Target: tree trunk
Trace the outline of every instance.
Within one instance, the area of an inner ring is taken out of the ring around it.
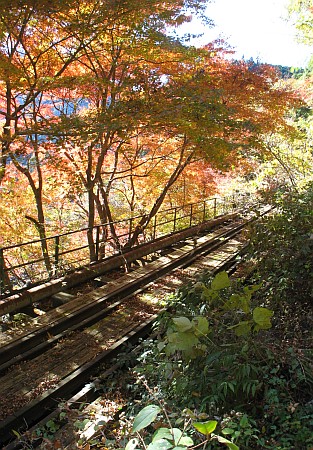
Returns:
[[[26,215],[25,218],[31,221],[35,226],[39,235],[39,237],[41,241],[41,248],[45,266],[49,276],[50,278],[53,274],[53,272],[49,254],[46,237],[46,233],[44,221],[43,211],[39,212],[38,209],[38,205],[36,200],[38,215],[39,220],[36,219],[30,216]]]
[[[42,194],[43,187],[41,169],[37,149],[35,144],[34,149],[36,163],[36,167],[38,178],[38,187],[37,187],[30,171],[28,168],[21,165],[16,158],[11,152],[10,155],[14,164],[19,171],[26,176],[35,198],[35,202],[37,211],[37,219],[27,215],[26,218],[32,222],[35,226],[39,235],[41,242],[41,246],[42,254],[44,261],[46,269],[50,278],[53,274],[52,265],[50,260],[48,248],[46,239],[46,235],[45,218],[43,205]]]
[[[192,159],[194,152],[191,152],[186,158],[184,162],[183,161],[184,153],[187,145],[187,141],[185,138],[181,153],[180,158],[178,163],[176,167],[158,198],[156,200],[153,206],[148,214],[143,216],[139,223],[135,228],[133,233],[127,244],[126,243],[125,248],[130,249],[137,241],[139,236],[147,226],[150,222],[152,218],[156,215],[160,208],[168,192],[171,187],[176,181],[185,168],[190,162]]]

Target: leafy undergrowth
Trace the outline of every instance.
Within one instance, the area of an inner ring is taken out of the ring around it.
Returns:
[[[312,253],[313,245],[312,194],[313,190],[310,186],[305,193],[279,200],[278,213],[258,224],[253,242],[253,256],[262,261],[254,278],[249,277],[249,284],[238,281],[231,282],[226,273],[220,273],[213,279],[205,275],[194,282],[186,285],[172,297],[171,313],[164,314],[157,325],[158,339],[143,343],[143,348],[135,364],[129,364],[129,371],[119,379],[115,377],[101,386],[108,398],[117,392],[124,400],[124,410],[101,428],[101,438],[77,443],[78,448],[125,449],[129,450],[142,449],[154,450],[167,449],[179,450],[201,448],[211,450],[222,448],[249,450],[271,449],[276,450],[313,450],[313,410],[312,333]]]
[[[160,339],[146,342],[137,365],[132,368],[119,386],[127,402],[127,408],[119,421],[106,428],[106,439],[101,448],[156,449],[218,448],[245,449],[309,450],[313,448],[312,430],[313,424],[313,383],[311,357],[312,347],[307,331],[297,334],[303,320],[312,327],[307,303],[298,308],[296,316],[283,308],[280,316],[294,324],[295,335],[291,336],[291,324],[282,327],[278,312],[274,312],[263,301],[265,294],[261,285],[242,286],[237,282],[231,284],[225,272],[212,279],[206,277],[181,289],[173,299],[172,312],[163,316],[158,325]],[[110,386],[107,382],[106,389],[113,392],[118,388],[115,378]],[[288,338],[284,335],[288,328]]]
[[[159,326],[160,340],[147,343],[137,365],[129,371],[128,409],[126,415],[131,420],[138,412],[132,428],[109,443],[107,448],[126,448],[171,449],[198,448],[215,449],[224,447],[246,449],[306,450],[313,449],[313,428],[312,321],[311,302],[312,298],[313,210],[312,206],[313,190],[311,185],[304,193],[278,199],[278,210],[274,217],[263,219],[254,232],[253,253],[262,263],[250,285],[241,285],[238,281],[231,284],[225,272],[212,279],[205,276],[195,282],[185,286],[175,295],[171,314],[167,314],[160,319]],[[151,411],[157,412],[140,423],[142,413]]]

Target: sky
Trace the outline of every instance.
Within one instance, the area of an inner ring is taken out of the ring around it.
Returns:
[[[185,32],[195,33],[201,30],[204,34],[200,39],[192,42],[194,45],[207,43],[219,37],[224,38],[236,51],[235,57],[248,59],[252,56],[256,61],[257,57],[261,62],[286,66],[305,67],[309,60],[310,55],[313,55],[313,48],[296,42],[296,30],[291,22],[286,22],[288,0],[211,0],[207,8],[206,15],[215,22],[215,28],[205,27],[197,22],[193,22],[182,27]]]

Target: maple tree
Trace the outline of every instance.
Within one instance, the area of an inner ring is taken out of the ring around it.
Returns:
[[[81,43],[76,43],[72,33],[66,33],[66,29],[54,9],[34,1],[16,5],[13,3],[10,8],[1,7],[0,14],[1,43],[0,62],[1,88],[1,97],[0,102],[3,132],[1,137],[2,145],[0,158],[1,168],[0,176],[4,177],[6,164],[13,143],[27,133],[24,129],[22,114],[27,114],[28,108],[33,106],[45,90],[49,89],[54,81],[62,76],[71,63],[75,60],[81,49]],[[66,10],[68,6],[61,2],[62,7]]]
[[[51,143],[62,132],[62,128],[53,129],[52,124],[67,116],[69,109],[73,117],[79,105],[79,100],[85,100],[84,96],[74,99],[73,95],[60,106],[59,90],[66,87],[81,84],[77,76],[78,62],[85,67],[88,61],[95,70],[97,64],[97,54],[103,50],[99,43],[104,44],[106,39],[116,33],[116,28],[126,30],[127,26],[132,29],[134,38],[138,22],[133,19],[139,16],[134,2],[68,2],[44,2],[32,1],[25,3],[11,1],[9,9],[1,7],[0,20],[2,42],[0,63],[1,81],[1,113],[3,121],[2,145],[0,159],[1,166],[0,179],[4,178],[7,161],[12,161],[21,173],[26,176],[32,188],[37,207],[37,218],[29,217],[38,230],[40,238],[44,240],[46,236],[44,210],[42,202],[43,178],[38,148],[44,140]],[[178,15],[183,6],[202,8],[203,1],[172,1],[160,2],[142,2],[143,24],[145,19],[150,16],[156,21],[161,19],[162,23],[179,23],[187,18],[182,14]],[[92,83],[97,80],[89,78],[83,74],[84,91],[87,85],[93,92]],[[35,160],[36,177],[27,166],[28,156]],[[107,90],[112,78],[102,94],[113,99],[115,95],[114,88]],[[90,202],[89,213],[91,227],[93,222],[93,198]],[[43,247],[47,268],[50,271],[47,249]],[[113,56],[111,68],[115,78],[114,60]],[[92,184],[89,173],[87,177],[87,183]],[[103,73],[93,70],[99,78]],[[105,31],[109,34],[102,40]],[[27,145],[31,147],[27,156]],[[88,184],[87,190],[92,190]],[[86,58],[80,60],[81,55]],[[90,144],[91,151],[94,144]]]
[[[245,63],[231,62],[220,56],[221,50],[211,46],[200,51],[185,51],[183,61],[179,58],[166,65],[166,72],[161,65],[157,77],[155,68],[152,80],[138,83],[133,73],[126,72],[126,77],[131,76],[136,89],[119,91],[119,100],[115,104],[111,97],[105,110],[99,113],[103,132],[106,139],[93,141],[93,146],[87,146],[88,158],[83,156],[81,144],[76,145],[77,155],[69,142],[65,154],[80,176],[89,195],[89,227],[94,223],[94,202],[105,207],[104,219],[112,217],[109,196],[114,191],[123,195],[131,213],[135,211],[135,193],[140,185],[140,179],[149,177],[150,186],[153,187],[153,177],[157,176],[158,182],[156,188],[150,190],[153,194],[149,205],[145,196],[145,215],[139,223],[128,244],[133,245],[140,233],[157,212],[174,185],[188,166],[204,159],[210,167],[223,168],[234,164],[253,148],[254,153],[264,147],[263,134],[271,130],[289,131],[284,118],[284,113],[294,102],[294,97],[287,91],[273,88],[278,76],[274,70],[266,66],[254,68]],[[93,126],[100,122],[93,110],[85,112],[84,120],[91,114]],[[166,82],[160,82],[160,76],[166,77]],[[98,183],[97,194],[93,190]],[[121,65],[124,70],[125,66],[122,58]],[[139,73],[143,79],[143,70]],[[114,117],[118,113],[118,122]],[[97,195],[102,195],[101,202]]]
[[[276,87],[278,76],[273,68],[228,59],[221,42],[213,43],[201,49],[185,46],[177,39],[165,35],[166,26],[179,24],[188,19],[188,9],[193,8],[201,12],[207,2],[192,0],[187,1],[169,0],[163,2],[144,0],[139,8],[135,1],[38,2],[34,0],[23,7],[13,1],[11,11],[1,11],[0,96],[2,123],[1,178],[5,180],[7,165],[14,164],[17,170],[28,182],[35,200],[32,214],[27,216],[44,242],[47,227],[46,214],[56,198],[50,180],[63,179],[68,199],[80,208],[87,222],[90,259],[96,260],[93,228],[97,220],[111,225],[102,228],[103,240],[110,232],[117,248],[132,246],[165,202],[170,205],[175,201],[188,201],[207,194],[211,189],[206,184],[207,173],[235,167],[247,156],[263,152],[265,147],[264,135],[275,130],[284,133],[290,132],[284,117],[286,111],[295,104],[295,97],[284,87]],[[113,223],[114,219],[140,213],[142,217],[129,234],[128,242],[121,242]],[[195,170],[201,173],[201,186],[191,191],[190,182],[196,178]],[[43,242],[42,249],[48,271],[50,271],[48,250]]]
[[[159,114],[152,108],[153,121],[158,120],[156,126],[160,127],[175,136],[176,145],[180,150],[178,164],[165,185],[163,191],[156,200],[148,215],[139,224],[138,229],[142,229],[156,212],[170,188],[189,164],[195,161],[205,159],[212,168],[223,168],[233,165],[244,155],[264,148],[263,134],[274,128],[287,131],[288,128],[284,120],[284,113],[294,102],[293,96],[281,90],[274,90],[274,82],[278,79],[276,73],[269,67],[259,67],[255,69],[244,63],[232,62],[227,60],[214,51],[214,47],[209,46],[198,55],[194,65],[189,65],[186,69],[186,62],[169,78],[169,82],[164,86],[164,92],[158,96],[158,102]]]

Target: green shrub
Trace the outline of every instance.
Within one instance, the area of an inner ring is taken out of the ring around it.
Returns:
[[[284,300],[290,303],[299,302],[308,302],[313,296],[313,184],[309,184],[302,193],[290,193],[276,198],[276,209],[271,216],[263,218],[255,227],[252,237],[252,257],[257,260],[261,279],[267,282],[269,286],[269,293],[272,299],[280,302]]]
[[[177,295],[177,300],[173,304],[173,316],[168,315],[161,321],[160,328],[165,330],[165,337],[157,343],[151,343],[145,350],[140,364],[135,370],[137,375],[144,376],[149,386],[156,386],[159,398],[164,399],[171,411],[177,411],[187,408],[219,420],[220,427],[219,434],[230,439],[243,449],[275,449],[288,450],[309,448],[310,438],[309,432],[312,422],[310,401],[313,391],[313,381],[309,350],[298,350],[273,342],[277,330],[270,330],[272,313],[269,309],[259,306],[252,298],[252,294],[259,293],[260,286],[241,286],[237,283],[232,287],[227,276],[221,274],[213,280],[202,278],[202,280],[184,287]],[[214,440],[206,445],[208,449],[220,448],[218,442]],[[262,313],[260,319],[255,311]]]

